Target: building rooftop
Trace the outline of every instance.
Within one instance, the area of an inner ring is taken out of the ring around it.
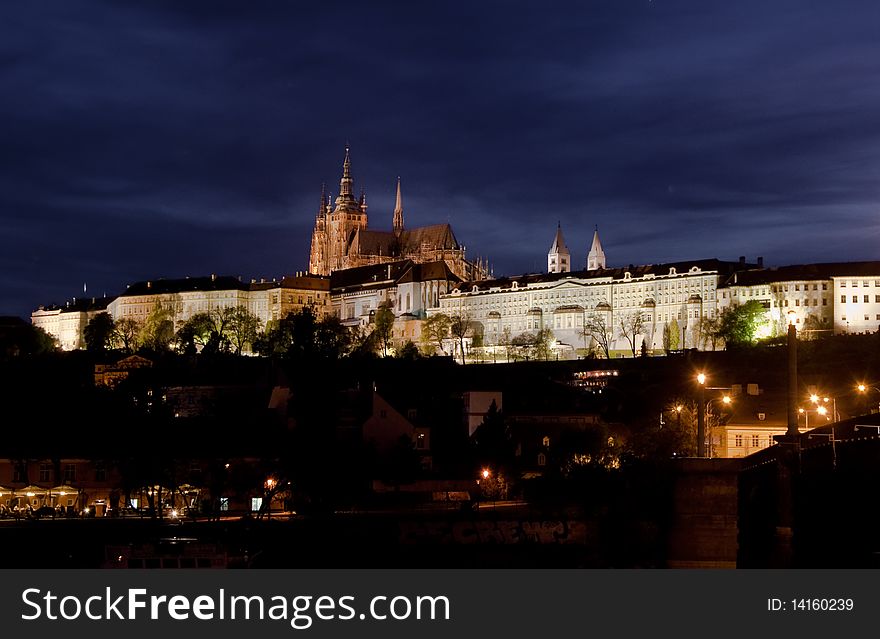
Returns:
[[[631,265],[622,267],[555,273],[540,273],[511,276],[489,280],[462,283],[462,290],[469,290],[474,285],[483,291],[493,288],[510,288],[515,281],[520,287],[532,284],[555,282],[568,279],[602,279],[623,280],[628,272],[633,279],[651,275],[657,277],[670,275],[673,268],[678,275],[688,273],[694,266],[702,272],[713,272],[726,276],[740,269],[754,269],[757,265],[747,263],[743,260],[735,262],[712,259],[703,259],[684,262],[640,265]]]
[[[743,270],[730,275],[724,282],[722,286],[751,286],[777,282],[793,281],[826,280],[836,277],[872,277],[880,276],[880,261],[864,261],[860,262],[843,262],[794,265],[760,269]]]

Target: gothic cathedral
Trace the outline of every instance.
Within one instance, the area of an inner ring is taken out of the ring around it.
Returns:
[[[469,262],[465,256],[465,248],[458,243],[449,224],[440,224],[410,229],[405,228],[404,222],[400,178],[397,183],[396,203],[393,215],[391,231],[379,231],[368,228],[366,196],[362,193],[359,199],[354,198],[349,147],[346,146],[340,190],[334,202],[323,190],[312,236],[309,265],[309,273],[326,276],[334,271],[407,259],[420,263],[444,261],[455,275],[465,281],[480,281],[490,278],[490,269],[485,261]]]

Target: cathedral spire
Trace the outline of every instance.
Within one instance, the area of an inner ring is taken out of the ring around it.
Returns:
[[[552,245],[548,254],[548,273],[570,272],[571,268],[570,256],[570,252],[565,243],[561,229],[561,222],[558,222],[557,231]]]
[[[359,202],[359,206],[362,212],[366,213],[367,206],[365,189],[362,188],[360,197]]]
[[[599,238],[598,227],[595,228],[591,248],[587,257],[587,270],[596,270],[606,268],[606,257]]]
[[[401,181],[399,175],[397,180],[396,201],[395,208],[393,214],[393,229],[395,233],[400,233],[403,229],[404,224],[403,219],[403,213],[401,189]]]
[[[326,183],[322,183],[321,192],[321,198],[319,207],[318,212],[318,217],[323,217],[326,213],[328,200],[326,190]]]
[[[343,174],[340,183],[340,191],[336,201],[338,205],[345,203],[356,203],[353,194],[353,180],[351,176],[351,172],[350,149],[348,144],[346,144],[345,151],[345,156],[343,166]]]

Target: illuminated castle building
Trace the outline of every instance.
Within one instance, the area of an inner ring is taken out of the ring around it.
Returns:
[[[490,277],[487,263],[467,261],[465,254],[465,247],[459,244],[449,224],[439,224],[409,229],[405,228],[400,181],[398,177],[395,207],[390,231],[381,231],[368,228],[368,221],[366,197],[363,192],[358,200],[354,197],[349,148],[346,148],[339,194],[331,205],[331,199],[323,190],[312,236],[309,264],[309,273],[326,276],[334,271],[406,260],[418,263],[445,262],[453,274],[464,280],[479,281]]]

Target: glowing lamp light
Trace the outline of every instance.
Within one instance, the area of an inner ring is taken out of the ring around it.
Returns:
[[[678,404],[675,408],[676,412],[681,413],[683,406],[679,405]]]
[[[803,408],[799,408],[798,411],[800,414],[804,414],[804,412],[805,412]]]
[[[178,513],[177,509],[172,509],[170,514],[172,518],[176,518],[178,517]]]
[[[867,387],[863,384],[859,384],[857,387],[858,391],[861,392],[865,392],[866,388]]]
[[[27,492],[26,495],[28,497],[34,497],[35,495],[35,493],[33,492]]]
[[[810,401],[812,401],[814,403],[818,403],[819,399],[818,395],[814,394],[811,394],[810,397]]]
[[[481,473],[481,475],[483,479],[487,479],[490,475],[490,471],[487,469],[483,469]]]
[[[818,414],[823,415],[823,416],[827,414],[827,408],[823,406],[819,406],[817,409]]]
[[[706,375],[703,373],[699,373],[697,376],[697,380],[700,385],[705,384],[706,380]]]
[[[723,403],[728,405],[731,404],[732,400],[730,396],[725,395],[722,399]]]

